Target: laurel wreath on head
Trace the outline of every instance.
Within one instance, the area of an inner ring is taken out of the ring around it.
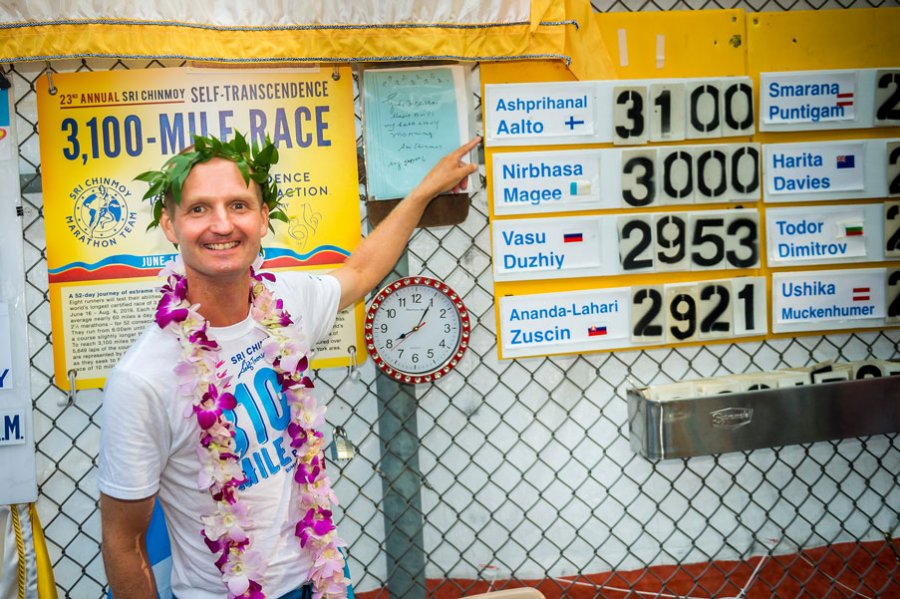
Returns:
[[[164,209],[166,196],[170,194],[175,204],[181,205],[183,185],[191,170],[196,164],[203,163],[215,157],[225,158],[235,163],[248,187],[251,180],[257,183],[261,191],[262,200],[269,208],[269,228],[274,231],[271,220],[289,221],[278,198],[278,190],[275,181],[268,178],[271,166],[277,163],[279,158],[278,150],[266,135],[264,146],[260,148],[257,143],[249,144],[241,133],[237,132],[231,142],[224,142],[214,137],[195,135],[193,149],[177,154],[166,161],[161,170],[141,173],[135,179],[148,183],[150,187],[142,198],[151,201],[153,208],[153,221],[148,225],[147,230],[158,226]]]

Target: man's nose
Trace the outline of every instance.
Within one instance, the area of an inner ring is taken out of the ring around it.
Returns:
[[[231,232],[233,228],[233,224],[228,211],[225,206],[217,206],[212,212],[212,221],[210,227],[213,232],[220,234],[226,234]]]

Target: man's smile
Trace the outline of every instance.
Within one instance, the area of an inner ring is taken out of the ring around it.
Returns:
[[[240,244],[238,241],[233,241],[229,242],[225,242],[213,243],[204,244],[204,247],[215,250],[225,250],[233,248]]]

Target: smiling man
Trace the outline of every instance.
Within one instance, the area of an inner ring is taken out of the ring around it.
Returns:
[[[154,204],[154,221],[180,250],[180,260],[163,270],[166,280],[156,318],[114,368],[107,383],[102,412],[99,479],[104,561],[111,590],[118,599],[156,598],[156,588],[145,550],[145,534],[157,496],[169,527],[173,555],[172,589],[178,599],[263,598],[343,597],[346,593],[340,545],[330,513],[334,497],[324,473],[322,428],[325,410],[316,405],[307,371],[310,349],[330,332],[338,311],[362,298],[392,269],[429,201],[437,195],[461,185],[477,167],[462,161],[480,140],[475,139],[442,159],[424,179],[331,275],[317,276],[299,272],[262,273],[259,252],[271,219],[285,220],[269,170],[278,158],[274,145],[252,150],[239,135],[229,143],[198,136],[194,148],[171,159],[162,169],[140,175],[150,186],[147,196]]]

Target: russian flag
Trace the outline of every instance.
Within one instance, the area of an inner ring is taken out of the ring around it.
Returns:
[[[605,336],[607,333],[607,326],[591,326],[588,330],[588,337],[599,336]]]
[[[564,243],[578,243],[583,242],[583,233],[565,233],[563,238]]]

